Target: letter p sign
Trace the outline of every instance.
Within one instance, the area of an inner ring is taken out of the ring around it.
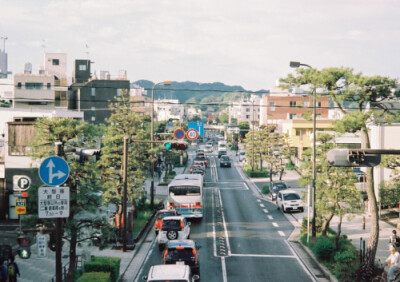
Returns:
[[[25,191],[29,189],[31,184],[31,180],[28,176],[22,175],[14,175],[13,180],[13,190],[16,191]]]

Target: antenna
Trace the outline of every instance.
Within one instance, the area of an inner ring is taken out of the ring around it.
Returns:
[[[5,36],[3,36],[2,35],[1,40],[3,40],[3,51],[5,54],[5,41],[9,38]]]
[[[89,52],[90,54],[89,50],[89,46],[86,44],[85,43],[86,51],[87,52],[85,52],[87,56],[87,59],[89,59]]]
[[[46,49],[44,48],[46,48],[45,39],[42,39],[42,42],[41,47],[43,47],[43,52],[46,53]]]

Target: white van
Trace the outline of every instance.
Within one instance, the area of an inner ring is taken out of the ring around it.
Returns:
[[[227,142],[225,141],[218,141],[218,151],[225,150],[227,149]]]
[[[189,282],[193,282],[199,279],[198,275],[192,275],[191,270],[189,265],[184,265],[184,261],[182,264],[176,264],[156,265],[151,267],[149,271],[148,276],[143,276],[143,280],[150,282],[159,282],[176,281]]]

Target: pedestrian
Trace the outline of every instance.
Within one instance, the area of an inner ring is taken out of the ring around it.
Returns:
[[[398,231],[394,230],[393,229],[392,234],[389,239],[389,249],[390,247],[390,246],[394,246],[397,250],[398,252],[400,249],[400,238],[398,235],[397,237],[397,232]]]
[[[7,282],[8,278],[7,269],[4,265],[4,260],[2,259],[0,259],[0,282]]]
[[[383,265],[387,264],[389,268],[388,273],[388,281],[394,281],[396,271],[400,269],[399,264],[399,253],[396,249],[395,247],[391,246],[390,249],[391,254],[388,257],[384,262]]]
[[[17,274],[19,278],[20,276],[20,274],[18,266],[16,262],[15,261],[15,257],[12,255],[11,254],[10,261],[7,266],[7,270],[9,282],[16,282],[17,280]]]
[[[158,176],[160,180],[161,178],[161,165],[162,164],[158,165],[157,170]]]

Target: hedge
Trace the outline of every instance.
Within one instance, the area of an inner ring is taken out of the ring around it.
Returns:
[[[88,272],[86,273],[85,273],[80,277],[77,280],[77,282],[94,282],[92,281],[101,282],[111,282],[111,273],[109,272]]]
[[[84,263],[84,271],[85,273],[90,272],[106,272],[110,273],[110,280],[111,282],[115,282],[119,279],[119,274],[121,258],[111,257],[102,257],[98,256],[100,257],[94,257],[93,256],[92,261]]]

